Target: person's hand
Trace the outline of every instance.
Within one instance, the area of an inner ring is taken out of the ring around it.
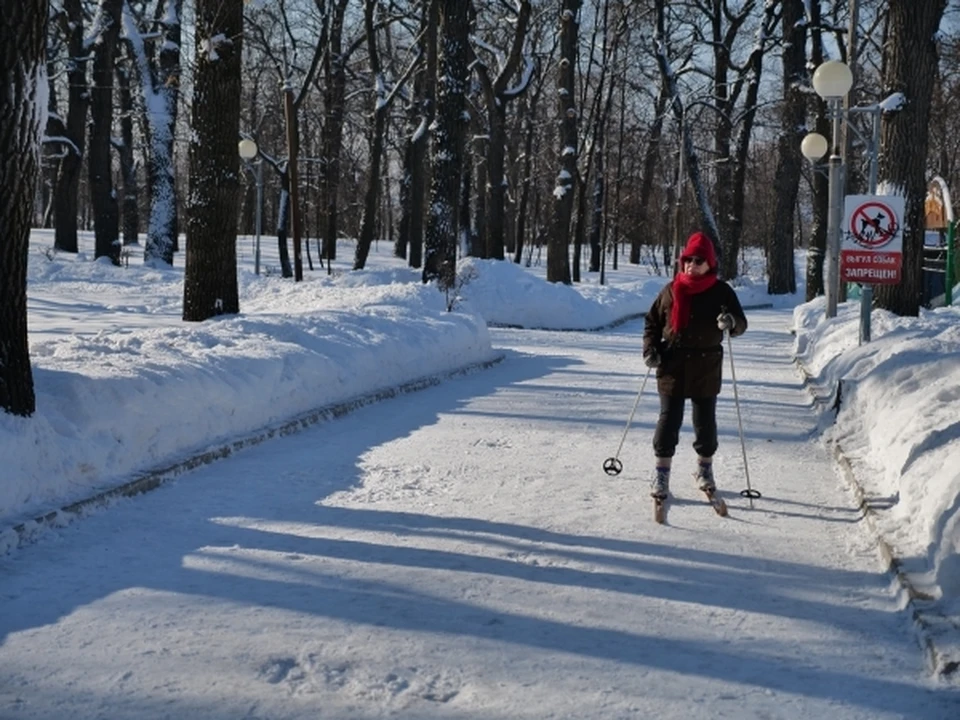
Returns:
[[[658,351],[654,348],[651,348],[644,352],[643,356],[644,362],[648,368],[655,368],[660,365],[661,359]]]
[[[717,326],[722,331],[731,331],[735,325],[735,320],[732,314],[724,312],[717,316]]]

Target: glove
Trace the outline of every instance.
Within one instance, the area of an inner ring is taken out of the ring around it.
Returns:
[[[660,365],[661,359],[658,351],[654,348],[651,348],[644,352],[643,357],[645,363],[648,368],[655,368]]]
[[[717,318],[717,326],[722,331],[731,331],[735,326],[735,321],[733,316],[729,313],[721,313]]]

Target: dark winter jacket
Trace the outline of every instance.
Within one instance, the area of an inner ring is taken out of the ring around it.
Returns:
[[[674,335],[669,321],[673,300],[672,285],[668,284],[658,295],[646,316],[643,344],[644,354],[654,347],[662,360],[657,369],[658,390],[661,395],[680,396],[687,398],[714,397],[720,393],[722,380],[723,332],[718,328],[717,317],[723,312],[729,312],[736,322],[730,336],[739,336],[747,330],[747,321],[736,293],[724,281],[718,281],[706,291],[691,296],[691,315],[688,325],[678,334]]]

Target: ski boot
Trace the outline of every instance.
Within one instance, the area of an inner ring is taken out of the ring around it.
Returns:
[[[650,485],[651,497],[658,500],[663,500],[667,498],[669,493],[669,484],[670,472],[669,468],[657,468],[656,473]]]
[[[712,494],[716,491],[716,485],[714,479],[712,467],[712,463],[699,462],[697,471],[694,476],[698,487],[703,493]]]

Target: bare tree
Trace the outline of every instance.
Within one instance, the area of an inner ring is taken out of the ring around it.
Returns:
[[[805,270],[806,296],[807,302],[824,293],[824,263],[826,251],[826,231],[828,208],[828,180],[824,174],[814,173],[812,181],[813,191],[813,217]],[[820,2],[810,3],[811,66],[816,67],[824,61]],[[825,101],[816,97],[815,132],[828,137],[830,133],[830,124],[827,118]]]
[[[797,291],[794,264],[794,212],[801,174],[802,162],[800,147],[806,124],[806,42],[807,38],[803,0],[782,0],[781,24],[783,36],[782,67],[783,65],[781,124],[777,145],[777,169],[775,177],[776,209],[767,254],[768,293],[773,294],[791,294]]]
[[[183,313],[184,321],[203,321],[216,315],[239,313],[236,255],[236,232],[239,204],[239,159],[237,151],[239,132],[243,14],[243,0],[196,0],[195,71],[191,126],[190,159],[190,180]]]
[[[463,164],[463,140],[465,129],[464,113],[469,80],[468,43],[470,3],[459,0],[440,0],[439,12],[440,24],[437,88],[437,114],[432,138],[431,159],[432,171],[430,201],[425,237],[425,251],[423,273],[423,282],[437,280],[441,288],[450,289],[455,281],[458,222],[457,213],[461,171]]]
[[[902,280],[899,284],[878,286],[875,298],[878,306],[900,315],[918,315],[922,297],[922,264],[924,237],[924,204],[927,190],[926,173],[930,109],[938,67],[937,34],[948,0],[928,0],[919,3],[912,0],[889,0],[883,60],[883,84],[885,93],[901,93],[903,102],[896,111],[884,114],[881,129],[881,149],[878,178],[881,185],[895,189],[904,195],[906,203],[905,216],[902,220],[903,244]]]
[[[79,199],[79,186],[85,143],[85,129],[89,99],[89,92],[86,79],[86,51],[84,47],[84,15],[81,0],[64,0],[62,13],[58,14],[57,21],[61,33],[66,37],[67,51],[67,99],[68,105],[63,137],[64,146],[58,166],[53,206],[55,234],[54,248],[62,251],[76,253],[78,249],[77,226]]]
[[[131,73],[128,64],[119,61],[116,66],[116,78],[118,87],[120,136],[112,141],[119,160],[122,191],[120,206],[120,225],[122,233],[122,242],[124,246],[137,244],[139,231],[139,184],[137,178],[137,163],[135,158],[134,135],[134,101],[131,86]]]
[[[408,108],[408,128],[404,148],[400,190],[401,215],[395,252],[398,257],[407,257],[409,267],[420,268],[422,264],[425,195],[428,185],[427,149],[430,135],[429,128],[434,118],[435,108],[437,53],[437,24],[438,0],[427,0],[423,5],[420,42],[423,65],[414,76],[413,99]]]
[[[123,0],[100,0],[99,7],[92,31],[92,44],[93,66],[90,99],[91,124],[90,129],[88,167],[94,214],[95,257],[108,257],[119,266],[120,251],[119,234],[119,211],[112,178],[112,159],[111,155],[114,108],[113,100],[115,52],[120,29]]]
[[[374,238],[381,180],[381,169],[384,155],[385,133],[389,111],[400,89],[416,67],[418,58],[414,59],[400,78],[390,88],[385,77],[377,42],[377,28],[374,22],[374,13],[379,0],[365,0],[364,11],[364,24],[371,72],[374,82],[374,107],[369,129],[369,168],[359,235],[356,247],[353,269],[360,269],[364,267]]]
[[[522,259],[528,227],[537,227],[536,212],[530,212],[531,206],[538,207],[539,195],[535,187],[534,166],[541,139],[539,131],[540,124],[538,115],[549,75],[543,72],[541,68],[550,66],[558,48],[558,35],[549,30],[549,23],[535,20],[532,30],[534,35],[533,52],[538,55],[536,59],[538,68],[535,74],[534,84],[521,99],[521,109],[519,113],[522,123],[523,144],[519,162],[514,164],[519,179],[513,184],[518,190],[519,198],[516,204],[515,219],[515,239],[514,262],[519,264]],[[547,50],[538,52],[538,40],[548,35],[552,39]],[[537,193],[532,201],[530,196]]]
[[[677,76],[671,63],[666,31],[666,0],[655,0],[657,28],[655,38],[655,42],[658,65],[666,87],[670,105],[680,130],[682,163],[695,194],[699,211],[700,225],[710,238],[717,250],[718,259],[722,262],[722,245],[707,190],[701,175],[699,157],[695,148],[689,124],[686,117],[686,109],[677,84]]]
[[[6,89],[0,95],[0,184],[5,190],[0,196],[0,299],[0,409],[15,415],[30,416],[36,411],[36,401],[28,347],[26,290],[27,252],[33,211],[35,187],[39,171],[40,141],[47,113],[46,100],[47,85],[45,57],[48,17],[48,0],[19,0],[4,3],[0,16],[0,85]]]
[[[576,103],[576,66],[581,0],[562,0],[560,14],[560,57],[557,74],[559,141],[559,170],[554,191],[552,227],[548,248],[547,269],[547,281],[571,284],[569,251],[570,227],[578,172],[577,159],[579,113]]]
[[[343,45],[344,17],[349,0],[336,0],[328,11],[329,21],[328,38],[322,61],[322,91],[324,107],[324,114],[320,132],[321,155],[320,174],[320,199],[323,221],[323,255],[328,261],[327,267],[330,272],[330,261],[336,258],[336,242],[339,231],[337,198],[341,179],[341,160],[344,126],[347,63],[354,48],[358,46],[359,42],[351,44],[345,52]]]
[[[755,39],[744,65],[738,72],[731,95],[734,99],[743,92],[744,100],[738,114],[738,122],[734,124],[734,139],[730,154],[731,175],[729,179],[732,190],[730,214],[724,216],[725,229],[721,231],[725,239],[724,262],[721,272],[726,279],[734,278],[739,274],[738,261],[740,251],[746,202],[746,180],[750,162],[749,151],[760,102],[759,97],[765,56],[772,43],[779,16],[781,0],[764,0],[764,11],[755,34]],[[717,177],[718,184],[722,184],[726,179]]]
[[[619,4],[618,15],[613,21],[613,29],[609,17],[610,5],[605,2],[602,17],[602,61],[595,100],[595,110],[591,113],[593,120],[592,132],[587,167],[594,166],[592,199],[593,205],[589,239],[590,249],[589,272],[601,271],[602,251],[602,236],[605,225],[607,198],[606,144],[616,87],[614,68],[626,33],[628,6]]]
[[[493,73],[487,61],[481,59],[486,53],[487,48],[480,46],[477,59],[474,64],[484,95],[488,133],[486,160],[487,186],[485,236],[482,240],[485,249],[484,256],[504,260],[506,178],[505,174],[506,132],[506,116],[509,103],[527,91],[535,67],[531,59],[527,58],[518,81],[512,87],[510,83],[518,73],[523,57],[522,52],[531,16],[531,5],[529,0],[519,0],[515,12],[515,26],[509,54],[499,59],[498,65]]]
[[[172,265],[178,230],[178,200],[174,175],[174,130],[176,126],[180,79],[181,16],[183,0],[156,0],[152,24],[157,30],[142,34],[138,28],[146,20],[135,17],[128,2],[124,2],[124,38],[139,78],[144,110],[142,125],[146,133],[147,147],[147,179],[150,196],[150,215],[144,252],[145,262],[149,265],[157,263]]]

